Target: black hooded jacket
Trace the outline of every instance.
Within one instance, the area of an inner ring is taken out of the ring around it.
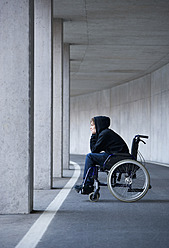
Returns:
[[[112,130],[108,128],[110,125],[110,118],[105,116],[96,116],[98,117],[94,117],[96,130],[96,134],[92,134],[90,141],[90,148],[92,153],[99,153],[102,151],[103,151],[109,154],[118,153],[129,153],[129,150],[126,143],[125,142],[119,135]]]

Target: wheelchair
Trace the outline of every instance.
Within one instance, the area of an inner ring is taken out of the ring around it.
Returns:
[[[138,152],[139,143],[142,142],[146,144],[143,139],[148,139],[148,136],[142,135],[136,135],[133,139],[132,143],[131,154],[121,154],[123,153],[113,154],[109,155],[102,166],[97,165],[89,168],[83,183],[84,188],[86,182],[89,176],[94,179],[94,188],[93,192],[89,194],[89,200],[92,202],[97,202],[100,197],[100,186],[107,186],[113,196],[119,200],[125,202],[134,202],[140,200],[148,191],[151,187],[150,182],[150,176],[145,166],[145,161],[143,157],[139,151]],[[107,183],[103,183],[99,181],[98,176],[99,172],[103,172],[107,173]],[[137,161],[138,155],[139,157],[139,161]],[[81,193],[83,194],[83,187]]]

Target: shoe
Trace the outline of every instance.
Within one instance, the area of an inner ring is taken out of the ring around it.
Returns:
[[[80,185],[75,185],[74,188],[78,194],[81,190],[82,190],[83,186],[82,184]]]
[[[94,186],[92,185],[87,185],[83,186],[83,184],[79,185],[75,185],[74,188],[78,194],[81,190],[81,194],[87,194],[87,195],[93,192],[94,190]]]

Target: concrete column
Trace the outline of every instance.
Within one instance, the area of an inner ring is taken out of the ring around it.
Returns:
[[[1,0],[0,5],[0,86],[0,156],[0,214],[24,213],[28,213],[32,210],[33,202],[33,103],[33,83],[34,79],[33,70],[34,66],[33,53],[33,25],[34,5],[32,0],[24,0],[11,1]]]
[[[63,23],[61,19],[54,19],[53,22],[53,176],[56,177],[62,177],[63,171],[63,117]]]
[[[35,0],[35,58],[35,85],[34,89],[35,101],[35,109],[34,114],[35,118],[34,123],[34,130],[35,134],[34,145],[34,184],[36,189],[44,189],[51,188],[51,117],[51,95],[52,73],[52,65],[51,44],[52,46],[51,32],[52,12],[51,14],[52,5],[51,0]]]
[[[64,169],[68,169],[69,167],[69,162],[70,144],[70,48],[69,44],[64,44],[63,48],[63,167]]]

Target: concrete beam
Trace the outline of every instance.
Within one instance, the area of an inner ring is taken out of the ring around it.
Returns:
[[[62,177],[63,173],[63,23],[61,19],[54,19],[53,22],[53,176],[56,177]]]
[[[35,132],[34,149],[34,164],[35,168],[34,173],[34,184],[36,189],[44,189],[51,188],[51,122],[52,118],[51,107],[51,97],[52,75],[52,50],[51,21],[52,15],[51,11],[52,5],[51,0],[35,0],[35,58],[35,93],[35,115],[34,128]]]
[[[1,177],[0,182],[0,214],[26,213],[30,213],[33,207],[33,124],[33,88],[34,78],[33,71],[34,67],[33,50],[33,26],[34,6],[32,0],[26,1],[19,0],[15,1],[9,1],[1,0],[0,3],[0,35],[1,39],[0,48],[0,80],[1,84],[0,97],[0,150],[0,173]]]
[[[70,144],[70,48],[69,44],[64,44],[63,49],[63,167],[64,169],[68,169],[69,167],[69,162]]]

